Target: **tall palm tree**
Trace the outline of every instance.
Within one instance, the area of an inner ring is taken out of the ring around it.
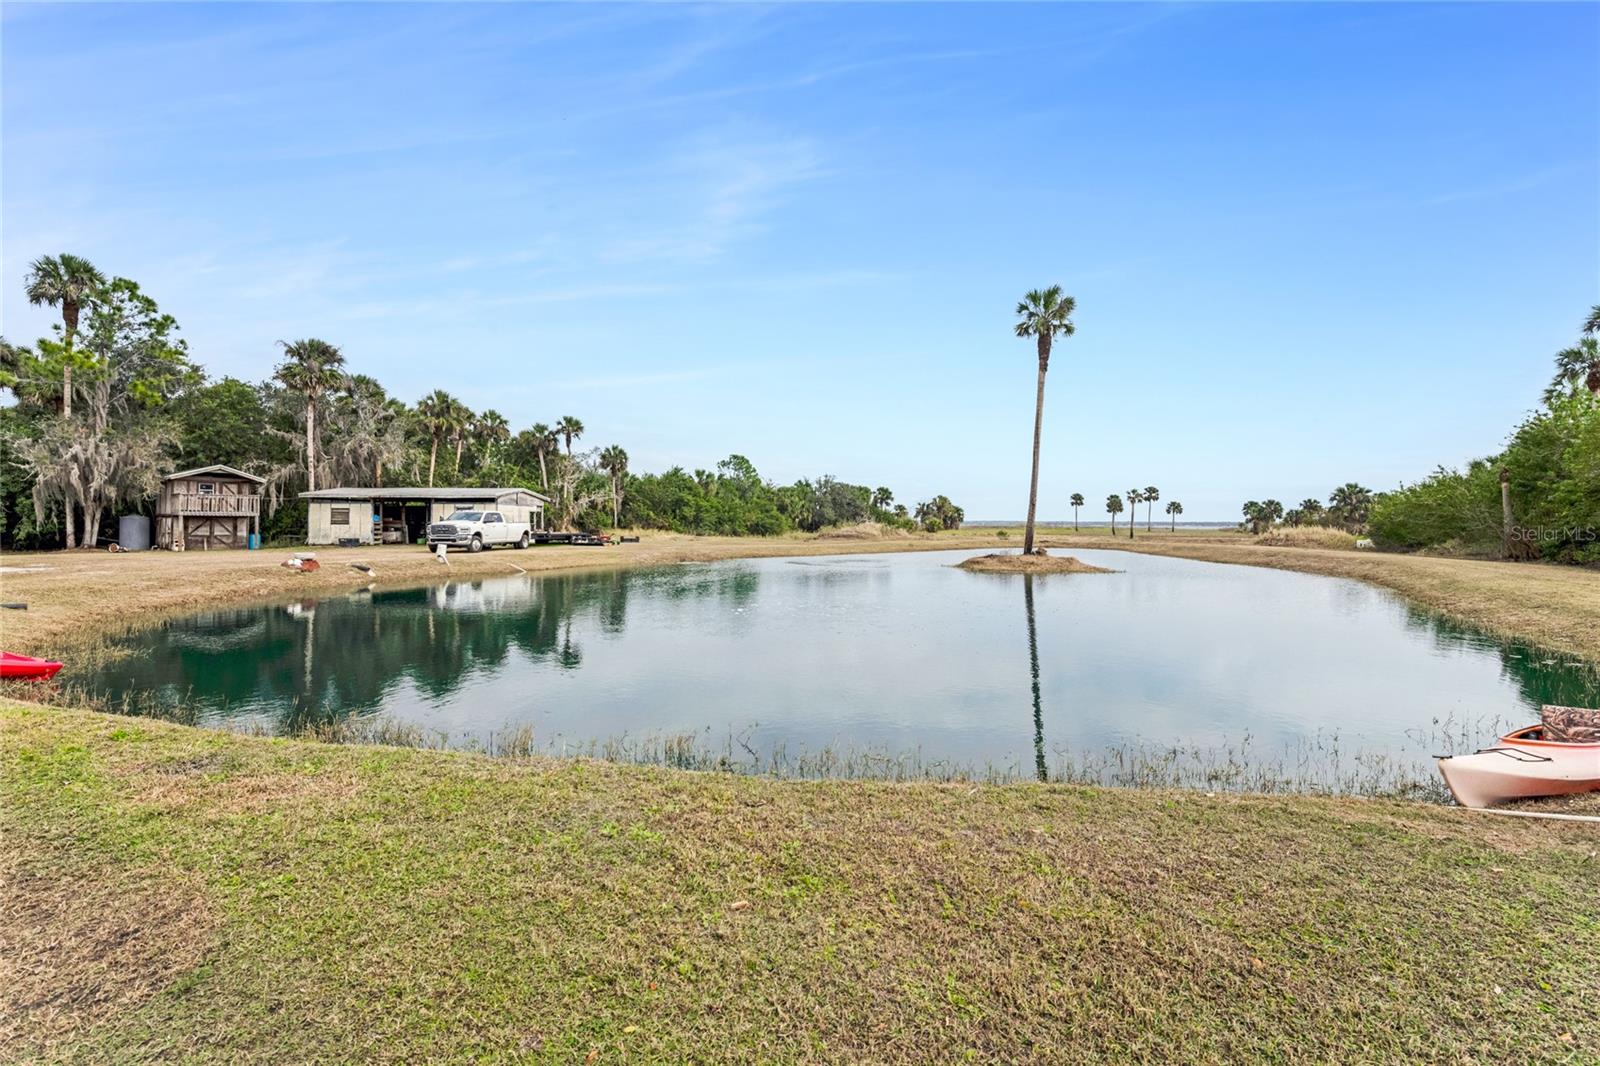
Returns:
[[[509,424],[505,417],[493,409],[488,409],[477,416],[474,427],[474,434],[482,444],[483,450],[482,465],[486,465],[492,460],[495,447],[511,439]]]
[[[1039,474],[1039,464],[1045,382],[1054,338],[1070,336],[1076,331],[1070,317],[1075,309],[1075,298],[1065,295],[1060,285],[1053,285],[1045,289],[1029,291],[1017,305],[1015,313],[1018,317],[1014,330],[1016,337],[1036,337],[1038,364],[1035,421],[1034,427],[1030,492],[1023,549],[1024,554],[1033,553]]]
[[[1148,486],[1143,490],[1142,497],[1147,504],[1147,533],[1151,530],[1152,515],[1154,502],[1158,502],[1160,497],[1158,488],[1154,486]]]
[[[1600,334],[1600,303],[1592,307],[1591,311],[1586,319],[1582,328],[1582,332],[1586,334]]]
[[[1107,497],[1106,508],[1111,520],[1111,531],[1113,536],[1115,536],[1115,529],[1116,515],[1124,510],[1124,506],[1122,498],[1118,495],[1112,494]]]
[[[338,348],[320,339],[309,338],[293,342],[279,342],[284,348],[286,361],[278,366],[274,376],[286,388],[301,395],[305,405],[306,466],[308,491],[316,491],[317,442],[318,438],[317,415],[322,399],[331,391],[343,387],[345,376],[342,368],[345,361]]]
[[[609,475],[611,482],[613,509],[613,529],[620,526],[620,508],[622,500],[622,486],[627,472],[628,456],[625,450],[619,446],[613,445],[603,450],[599,458],[599,465]]]
[[[1306,498],[1300,502],[1297,509],[1301,512],[1302,520],[1309,524],[1319,524],[1324,514],[1324,506],[1321,501],[1315,498]]]
[[[1175,526],[1176,516],[1183,514],[1183,506],[1179,501],[1173,500],[1168,502],[1165,508],[1165,512],[1171,517],[1171,524],[1170,531],[1175,533]]]
[[[887,511],[893,503],[893,492],[886,487],[879,487],[872,493],[871,504],[872,508],[881,511]]]
[[[451,430],[459,402],[444,390],[436,389],[417,403],[418,416],[431,437],[430,455],[428,471],[428,487],[434,486],[437,454],[440,443]]]
[[[563,438],[567,455],[571,457],[573,440],[581,436],[585,428],[582,421],[571,415],[562,417],[554,430]]]
[[[1128,524],[1130,540],[1134,539],[1136,524],[1136,507],[1139,502],[1143,502],[1144,498],[1141,490],[1135,488],[1128,490],[1127,497],[1130,515]]]
[[[67,351],[62,370],[61,410],[63,417],[70,417],[72,405],[72,353],[82,305],[95,291],[106,284],[106,279],[87,259],[69,254],[46,256],[33,261],[24,279],[25,291],[31,305],[59,306],[62,315],[63,339]]]
[[[553,447],[556,439],[556,434],[548,425],[541,423],[536,423],[527,431],[532,439],[540,469],[542,490],[548,491],[547,454]]]
[[[1600,394],[1600,338],[1589,334],[1580,339],[1576,345],[1558,352],[1556,356],[1556,375],[1545,392],[1544,399],[1547,404],[1553,403],[1565,392],[1576,393],[1580,382],[1592,393]]]
[[[1074,526],[1076,532],[1079,528],[1079,509],[1084,503],[1084,496],[1080,493],[1073,493],[1069,499],[1074,511]]]

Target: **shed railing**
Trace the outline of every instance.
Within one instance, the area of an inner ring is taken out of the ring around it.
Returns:
[[[178,515],[192,515],[242,516],[251,517],[259,515],[262,496],[255,494],[222,494],[206,495],[195,493],[176,493],[171,497]]]

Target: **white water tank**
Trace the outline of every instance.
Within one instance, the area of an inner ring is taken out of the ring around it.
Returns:
[[[149,550],[151,546],[151,533],[150,518],[140,515],[125,515],[119,517],[119,533],[118,542],[123,551],[140,551]]]

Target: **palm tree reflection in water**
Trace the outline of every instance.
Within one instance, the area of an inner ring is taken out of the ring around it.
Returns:
[[[1027,621],[1034,731],[1035,767],[1037,778],[1041,781],[1049,780],[1045,751],[1042,710],[1041,681],[1033,585],[1034,575],[1024,574],[1023,579]]]

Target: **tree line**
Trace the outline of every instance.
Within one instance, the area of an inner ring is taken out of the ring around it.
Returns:
[[[908,508],[888,488],[849,484],[828,475],[780,486],[762,477],[744,456],[732,455],[710,470],[634,473],[620,444],[584,449],[585,423],[572,414],[517,430],[495,409],[477,411],[441,388],[410,404],[391,395],[375,377],[350,372],[339,346],[315,337],[280,343],[276,369],[266,381],[209,380],[170,317],[132,280],[104,275],[86,259],[66,254],[35,259],[24,281],[28,300],[60,311],[51,336],[20,346],[0,338],[0,384],[16,401],[0,409],[0,540],[14,548],[94,546],[109,530],[115,515],[147,508],[166,473],[220,462],[267,478],[263,533],[269,538],[296,538],[304,532],[305,509],[298,492],[336,486],[533,486],[552,500],[546,514],[553,528],[636,527],[708,534],[775,534],[870,521],[906,529],[953,530],[965,521],[962,510],[943,494]]]
[[[1369,535],[1378,547],[1585,564],[1600,564],[1600,304],[1583,321],[1579,342],[1555,354],[1555,373],[1537,408],[1511,434],[1504,449],[1497,454],[1472,460],[1459,469],[1441,466],[1423,479],[1377,494],[1353,482],[1340,487],[1330,496],[1326,507],[1313,498],[1286,512],[1276,499],[1244,503],[1244,526],[1257,535],[1276,525],[1325,525]]]
[[[1325,504],[1317,498],[1303,499],[1299,505],[1286,511],[1283,504],[1275,499],[1247,501],[1242,507],[1242,527],[1258,536],[1279,523],[1296,527],[1320,526],[1355,533],[1366,532],[1371,508],[1378,495],[1356,482],[1348,482],[1332,490]]]

